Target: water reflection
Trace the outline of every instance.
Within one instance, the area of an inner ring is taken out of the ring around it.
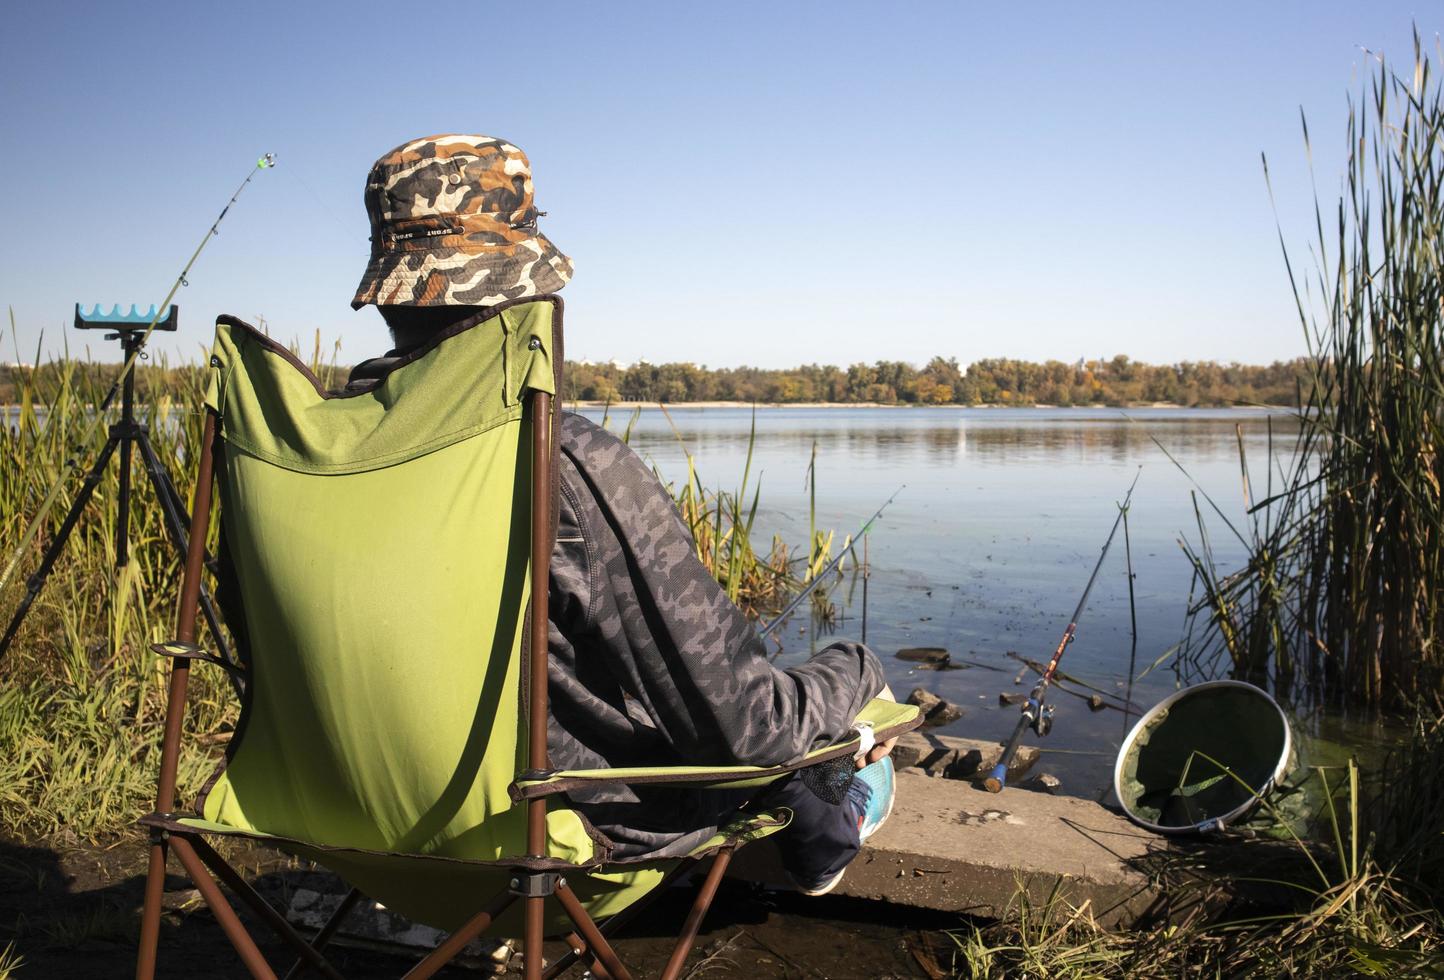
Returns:
[[[1165,653],[1179,641],[1192,583],[1191,568],[1178,547],[1180,534],[1196,534],[1192,492],[1197,482],[1233,520],[1244,513],[1238,471],[1241,444],[1261,486],[1268,445],[1287,446],[1297,426],[1288,416],[1248,410],[1149,409],[1140,411],[1003,409],[765,409],[757,411],[752,471],[762,485],[756,529],[765,541],[775,532],[796,543],[808,533],[808,501],[803,478],[816,444],[818,524],[849,533],[902,483],[908,487],[877,525],[870,544],[873,573],[869,588],[868,641],[882,654],[893,686],[903,695],[922,686],[962,705],[967,715],[949,731],[978,738],[1003,739],[1016,719],[1016,708],[998,706],[999,691],[1027,690],[1031,677],[1014,687],[1018,666],[1009,651],[1041,661],[1051,654],[1116,514],[1115,506],[1140,465],[1144,468],[1128,521],[1137,601],[1137,671],[1163,660],[1134,684],[1133,701],[1147,707],[1173,690],[1177,681]],[[675,409],[642,411],[631,441],[670,480],[685,476],[684,443],[707,486],[734,488],[746,459],[753,416],[748,409]],[[1064,669],[1094,686],[1123,695],[1133,639],[1121,539],[1103,569]],[[1119,711],[1090,712],[1083,702],[1061,694],[1048,766],[1073,793],[1105,792],[1125,722]],[[923,671],[892,656],[902,646],[943,646],[970,666],[940,673]],[[798,662],[830,639],[804,621],[780,629],[780,663]],[[861,589],[839,590],[843,616],[835,631],[855,637],[860,631]],[[1216,527],[1213,543],[1221,563],[1241,560],[1241,549]],[[613,415],[613,429],[624,429],[628,417]],[[1165,455],[1160,444],[1188,471],[1185,476]]]
[[[1171,452],[1202,462],[1237,461],[1240,429],[1244,446],[1263,454],[1271,438],[1282,446],[1297,428],[1291,417],[1247,410],[1207,411],[1177,409],[1136,411],[964,409],[767,409],[757,412],[756,448],[781,453],[809,453],[813,445],[857,459],[949,466],[963,453],[979,462],[1045,462],[1066,456],[1087,462],[1102,459],[1118,462],[1155,450],[1155,439]],[[664,452],[680,438],[703,460],[705,450],[746,451],[752,414],[746,409],[673,409],[666,413],[644,409],[632,432],[635,447]],[[614,428],[624,428],[626,419],[613,419]]]

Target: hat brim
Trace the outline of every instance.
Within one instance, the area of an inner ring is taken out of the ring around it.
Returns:
[[[495,246],[446,247],[389,251],[373,254],[351,304],[354,310],[366,305],[461,306],[492,306],[508,300],[556,292],[572,278],[573,262],[539,232],[518,243]]]

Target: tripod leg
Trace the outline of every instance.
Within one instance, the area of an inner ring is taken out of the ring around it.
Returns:
[[[38,596],[78,519],[102,477],[110,458],[117,446],[118,440],[112,438],[106,442],[95,462],[85,477],[80,490],[65,517],[56,536],[44,553],[40,566],[27,580],[25,592],[0,642],[0,659],[4,656],[32,604]]]
[[[154,467],[163,477],[164,490],[181,521],[180,526],[182,541],[184,539],[189,520],[186,501],[180,495],[168,470],[155,452],[153,446],[147,442],[146,447],[155,459]],[[217,563],[214,556],[207,552],[204,557],[204,567],[214,575],[217,574]],[[161,489],[157,488],[158,495]],[[184,553],[184,544],[181,551]],[[151,465],[148,461],[147,466]]]
[[[119,478],[117,504],[117,517],[115,535],[116,567],[123,568],[128,562],[128,540],[131,482],[131,437],[123,435],[118,439],[119,461]]]
[[[166,527],[173,544],[181,555],[187,554],[189,520],[172,479],[146,436],[142,435],[137,439],[140,455],[161,505]],[[238,664],[222,632],[219,616],[209,589],[202,581],[199,600],[202,612],[221,656],[229,663]],[[239,683],[232,673],[233,684]]]

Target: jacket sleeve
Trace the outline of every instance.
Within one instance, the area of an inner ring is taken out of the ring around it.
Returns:
[[[636,454],[613,435],[578,416],[567,416],[563,428],[563,489],[587,546],[587,597],[568,596],[572,624],[585,635],[573,638],[579,657],[601,657],[629,697],[637,701],[683,763],[773,765],[793,760],[815,747],[846,736],[857,713],[884,685],[877,657],[859,643],[836,642],[803,664],[783,671],[772,665],[754,628],[695,556],[693,539],[679,518],[670,496]]]

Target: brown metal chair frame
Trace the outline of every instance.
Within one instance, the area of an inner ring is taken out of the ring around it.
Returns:
[[[681,862],[642,900],[608,919],[605,929],[597,927],[561,874],[516,867],[509,886],[405,974],[406,980],[433,976],[517,900],[523,901],[523,958],[525,980],[551,980],[584,958],[597,977],[626,980],[632,976],[607,939],[698,863],[693,859]],[[303,937],[206,842],[201,832],[181,829],[150,827],[149,858],[136,975],[139,980],[153,980],[156,964],[167,855],[174,852],[252,976],[272,980],[277,977],[216,882],[219,878],[300,957],[285,975],[295,976],[309,966],[332,980],[343,977],[321,953],[361,895],[354,889],[310,942]],[[207,409],[183,580],[171,666],[155,816],[173,819],[182,722],[197,629],[198,608],[213,491],[219,418]],[[556,449],[553,424],[532,424],[531,588],[527,698],[529,762],[532,770],[547,770],[548,638],[549,565],[551,550],[551,486]],[[674,980],[680,973],[735,848],[731,844],[717,851],[661,977]],[[542,959],[545,901],[555,898],[577,929],[566,937],[571,951],[547,969]],[[527,856],[546,858],[546,796],[527,799]],[[552,420],[552,396],[544,392],[531,392],[528,408],[532,420]]]

